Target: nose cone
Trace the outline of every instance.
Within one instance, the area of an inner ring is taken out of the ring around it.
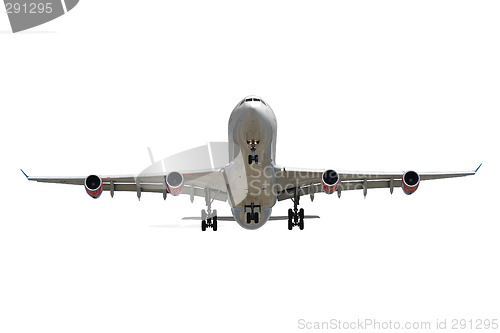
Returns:
[[[253,119],[258,118],[269,118],[269,108],[261,98],[257,97],[249,97],[244,99],[240,106],[241,113],[240,114],[244,117],[248,119],[249,118]]]
[[[243,118],[248,119],[254,119],[258,117],[260,117],[264,115],[264,111],[261,105],[249,104],[248,105],[244,105],[245,112],[242,115]]]
[[[242,126],[248,129],[248,126],[255,126],[256,128],[267,127],[270,117],[270,112],[268,109],[268,107],[259,101],[247,101],[243,100],[245,101],[237,107],[233,112],[229,121],[234,120],[237,124],[237,126]],[[235,130],[238,131],[238,129]]]

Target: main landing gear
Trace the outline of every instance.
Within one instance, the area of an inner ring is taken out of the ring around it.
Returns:
[[[208,212],[203,209],[201,213],[202,217],[201,227],[202,231],[206,231],[207,228],[211,228],[214,230],[212,231],[217,231],[217,210],[213,209],[212,213],[209,209]]]
[[[294,196],[292,200],[294,204],[294,208],[288,210],[288,230],[292,230],[294,226],[298,226],[300,230],[304,230],[304,209],[302,208],[298,209],[299,201],[300,196],[298,195],[297,190],[298,189],[294,189]]]
[[[217,231],[217,211],[215,208],[212,212],[211,207],[211,203],[214,201],[211,198],[209,189],[205,189],[205,199],[207,207],[207,210],[203,209],[201,212],[201,227],[202,231],[206,231],[207,228],[211,228],[214,230],[212,231]]]
[[[254,205],[254,203],[251,203],[251,205],[247,205],[245,206],[246,216],[246,220],[247,224],[250,224],[252,220],[253,220],[255,224],[258,224],[259,222],[259,217],[260,209],[261,209],[260,205]]]
[[[255,154],[256,147],[259,143],[259,140],[248,140],[247,143],[252,153],[251,155],[248,155],[248,164],[252,164],[253,161],[255,161],[255,164],[258,164],[258,155]]]

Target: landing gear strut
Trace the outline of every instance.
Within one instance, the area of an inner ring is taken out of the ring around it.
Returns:
[[[248,155],[248,164],[252,164],[252,161],[255,161],[255,164],[258,164],[258,155],[255,154],[256,147],[259,143],[259,140],[248,140],[247,143],[252,153],[251,155]]]
[[[293,227],[298,226],[300,230],[304,230],[304,209],[302,208],[298,209],[299,201],[300,196],[298,195],[297,190],[298,189],[294,189],[294,196],[292,200],[294,204],[294,208],[288,210],[288,229],[292,231]]]
[[[217,211],[215,208],[212,212],[211,207],[211,203],[214,201],[211,198],[209,189],[205,189],[205,199],[207,207],[207,210],[203,209],[201,212],[201,227],[202,231],[206,231],[207,228],[211,228],[214,230],[212,231],[217,231]]]

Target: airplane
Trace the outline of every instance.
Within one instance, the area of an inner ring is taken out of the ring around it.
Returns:
[[[86,177],[31,177],[21,170],[28,180],[38,182],[83,185],[88,195],[95,199],[99,198],[103,191],[109,191],[112,198],[115,191],[127,191],[136,192],[139,200],[142,192],[162,193],[165,200],[168,194],[175,196],[182,194],[190,195],[192,203],[195,196],[204,197],[207,208],[202,210],[200,217],[188,217],[183,219],[200,220],[202,232],[209,228],[217,231],[218,221],[235,221],[243,228],[253,230],[260,228],[269,220],[288,220],[288,230],[295,228],[304,229],[304,220],[320,217],[315,215],[305,215],[303,207],[299,209],[300,197],[307,195],[313,200],[316,193],[337,194],[340,199],[342,191],[361,190],[366,198],[368,189],[389,188],[391,195],[395,187],[401,187],[405,194],[410,195],[416,191],[421,181],[475,175],[482,164],[473,171],[420,173],[411,170],[399,172],[375,173],[343,172],[345,171],[289,168],[275,165],[277,130],[277,122],[275,114],[267,102],[257,96],[247,96],[239,102],[230,115],[228,127],[227,162],[208,169],[184,171],[180,170],[164,171],[151,174],[114,176],[100,175],[90,175]],[[287,200],[293,201],[293,208],[288,209],[288,216],[272,216],[272,209],[278,201]],[[214,200],[227,201],[231,208],[232,216],[218,216],[216,209],[212,210],[211,205]]]

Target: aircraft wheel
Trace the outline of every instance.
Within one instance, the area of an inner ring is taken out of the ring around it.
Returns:
[[[256,165],[257,163],[258,165],[258,155],[255,155],[254,160]]]
[[[253,160],[252,157],[252,155],[248,155],[248,164],[250,164],[251,165]]]
[[[250,224],[252,219],[252,214],[249,212],[247,212],[247,224]]]
[[[298,216],[299,214],[299,229],[302,230],[304,229],[304,210],[302,207],[299,211]]]
[[[293,218],[293,211],[294,210],[290,209],[288,211],[288,230],[292,230],[293,228],[292,220]]]
[[[202,231],[206,231],[206,225],[207,227],[206,223],[206,222],[207,221],[203,220],[202,219],[201,226]]]
[[[255,224],[258,224],[259,222],[259,215],[258,213],[254,213],[254,220]]]
[[[212,224],[213,223],[212,225],[213,231],[217,231],[217,216],[215,216],[217,215],[213,216],[213,220]]]

